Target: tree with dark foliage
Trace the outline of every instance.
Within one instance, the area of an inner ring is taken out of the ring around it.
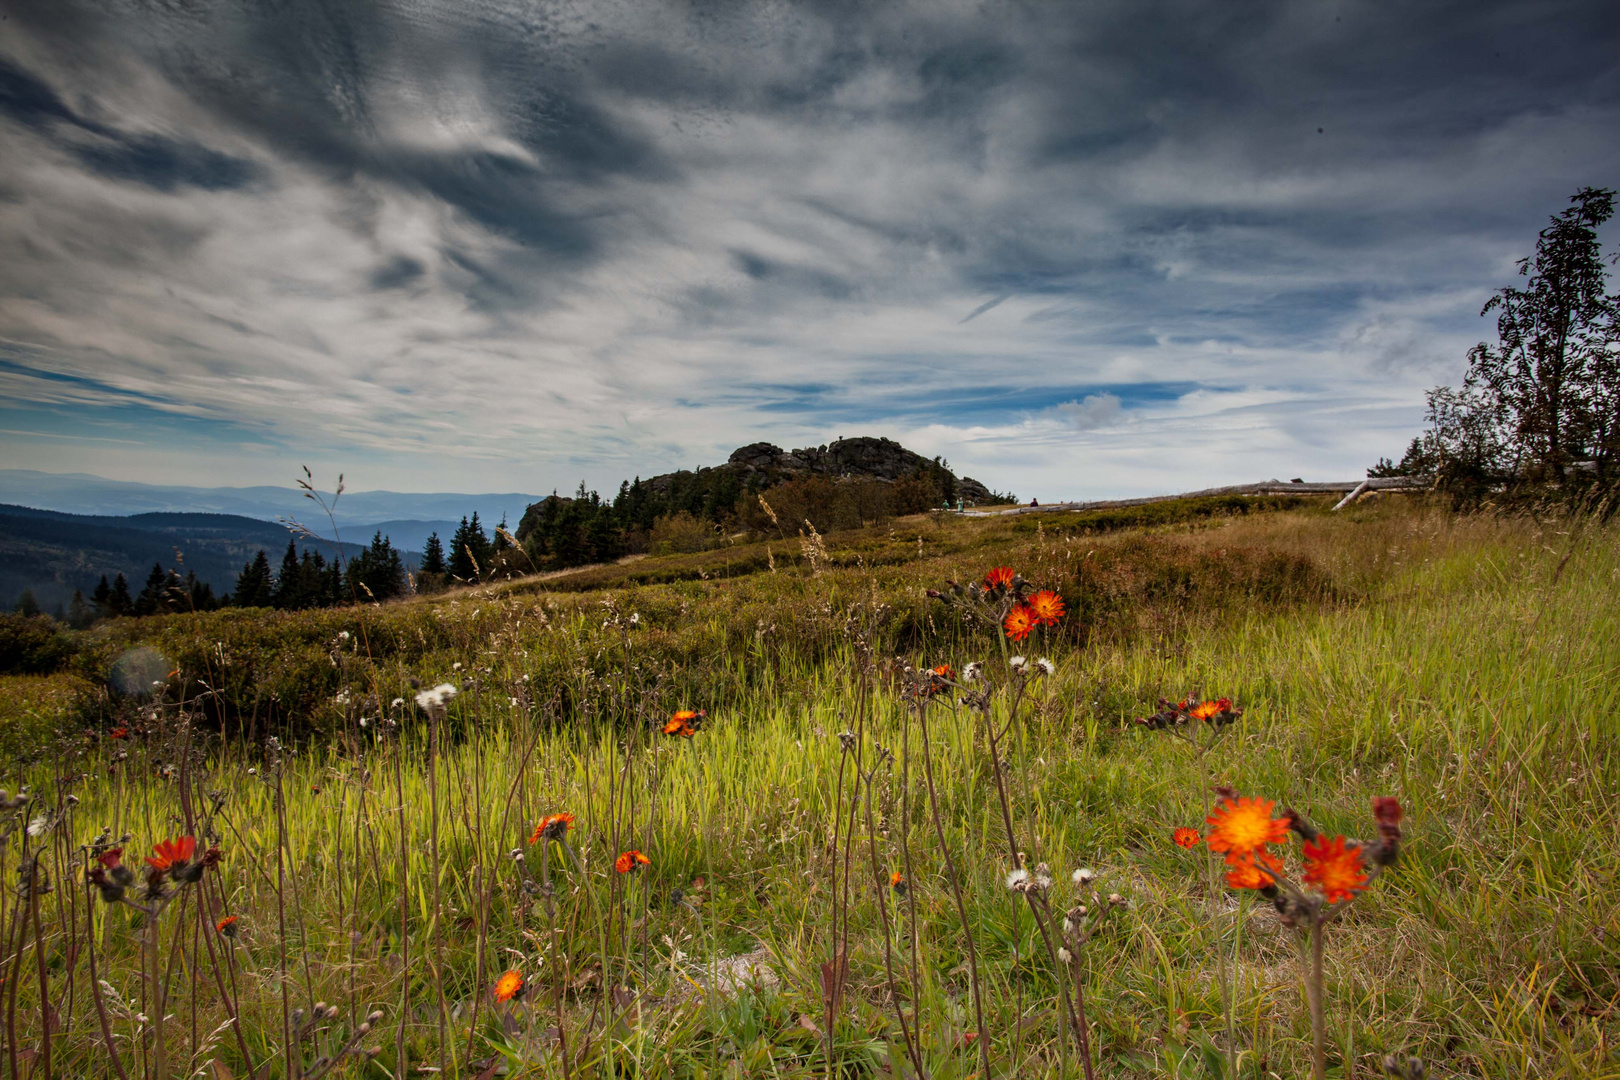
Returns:
[[[1607,294],[1608,271],[1595,230],[1613,216],[1615,190],[1585,186],[1539,235],[1535,253],[1517,264],[1525,286],[1502,288],[1483,307],[1481,314],[1497,313],[1498,343],[1481,343],[1468,352],[1469,368],[1463,388],[1438,387],[1427,394],[1427,431],[1412,443],[1399,465],[1382,458],[1368,475],[1433,473],[1446,485],[1457,488],[1519,483],[1561,483],[1583,474],[1612,478],[1620,456],[1620,295]]]

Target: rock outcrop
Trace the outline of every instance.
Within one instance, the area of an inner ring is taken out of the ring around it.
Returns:
[[[810,475],[821,475],[836,479],[873,479],[891,482],[937,468],[950,472],[943,467],[887,438],[859,437],[839,440],[831,444],[788,451],[767,442],[751,444],[734,450],[725,466],[749,478],[760,476],[770,484]],[[970,504],[988,498],[990,493],[983,484],[968,477],[957,477],[955,482],[958,495]]]

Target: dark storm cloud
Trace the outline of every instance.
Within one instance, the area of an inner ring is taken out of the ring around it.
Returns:
[[[442,454],[493,455],[502,439],[532,455],[608,462],[666,451],[673,436],[692,460],[757,436],[820,441],[838,424],[890,425],[959,459],[977,445],[988,460],[1048,461],[1060,439],[1224,414],[1249,434],[1211,446],[1210,458],[1340,440],[1318,460],[1340,469],[1416,416],[1422,386],[1451,375],[1480,327],[1477,308],[1576,186],[1620,183],[1620,75],[1615,17],[1606,3],[1197,2],[796,4],[439,2],[101,3],[15,2],[0,56],[0,215],[0,307],[0,338],[33,344],[72,376],[239,413],[244,424],[286,424],[289,394],[319,432],[346,431],[351,455],[436,445]],[[1338,401],[1358,410],[1355,425],[1328,418]]]
[[[27,126],[55,136],[64,148],[93,172],[114,179],[132,181],[166,193],[184,185],[211,190],[244,187],[261,177],[261,170],[253,162],[214,151],[189,140],[153,134],[127,134],[79,115],[44,81],[0,58],[0,112]]]

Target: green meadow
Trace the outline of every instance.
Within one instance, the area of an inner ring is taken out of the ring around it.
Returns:
[[[0,1071],[20,1077],[881,1077],[1128,1077],[1305,1077],[1312,1072],[1306,950],[1263,895],[1210,884],[1208,849],[1172,843],[1176,827],[1204,828],[1207,782],[1296,809],[1329,835],[1373,837],[1372,798],[1394,795],[1404,809],[1401,857],[1323,932],[1327,1076],[1379,1077],[1386,1055],[1422,1057],[1431,1077],[1620,1077],[1620,721],[1611,695],[1620,672],[1620,534],[1584,517],[1470,515],[1398,496],[1333,513],[1323,499],[1207,500],[1109,514],[905,519],[824,537],[789,535],[388,604],[294,613],[237,610],[106,623],[75,637],[55,672],[1,679],[10,791],[26,783],[29,800],[4,813]],[[1002,565],[1064,598],[1065,617],[1018,642],[929,594]],[[1208,752],[1134,721],[1186,696],[1232,699],[1241,716],[1208,738]],[[189,835],[218,852],[197,881],[143,895],[153,844]],[[116,846],[136,875],[123,900],[107,903],[85,877]],[[1009,820],[1023,868],[1053,881],[1035,900],[1010,889]],[[1057,956],[1058,919],[1084,905],[1085,941]],[[565,844],[530,837],[541,818],[574,814]],[[705,713],[693,736],[662,733],[681,709]],[[442,709],[417,705],[417,694],[443,684],[457,690]],[[524,989],[499,1002],[494,985],[510,971]],[[634,849],[649,862],[619,874],[615,857]],[[1298,867],[1301,843],[1291,838],[1276,853]],[[953,686],[917,673],[949,664]]]

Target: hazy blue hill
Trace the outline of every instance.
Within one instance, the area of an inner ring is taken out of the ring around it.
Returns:
[[[143,515],[151,513],[216,513],[272,521],[291,517],[325,535],[331,527],[323,510],[292,485],[208,488],[115,481],[85,474],[59,474],[13,469],[0,470],[0,502],[81,515]],[[447,535],[442,527],[476,511],[490,527],[505,515],[514,527],[528,505],[541,499],[539,495],[518,493],[409,493],[380,490],[346,492],[337,502],[334,516],[346,540],[368,539],[379,523],[416,522]],[[405,540],[403,535],[394,537],[397,546],[416,548],[419,543]]]
[[[283,524],[230,514],[153,512],[126,517],[81,515],[0,504],[0,603],[9,609],[24,589],[30,589],[47,612],[60,602],[65,606],[76,588],[88,596],[102,575],[124,574],[133,591],[139,591],[154,563],[194,572],[219,595],[231,589],[242,566],[263,549],[277,567],[292,533]],[[300,539],[299,547],[318,551],[330,559],[333,545]],[[360,544],[342,544],[345,558],[360,550]]]

